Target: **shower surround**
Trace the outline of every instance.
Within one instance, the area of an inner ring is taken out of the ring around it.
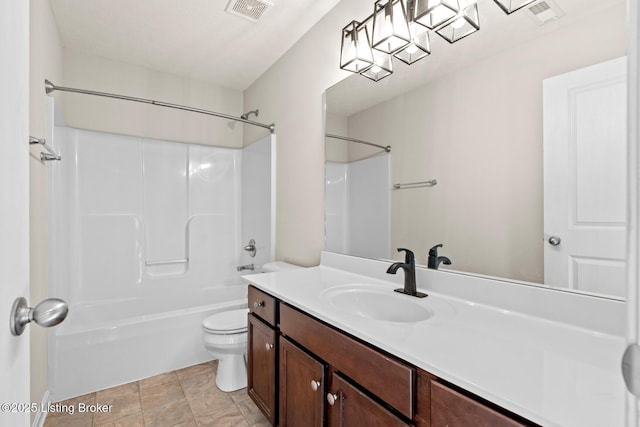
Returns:
[[[51,330],[49,342],[50,390],[52,400],[64,399],[198,363],[211,359],[202,344],[201,323],[205,317],[220,310],[246,306],[246,287],[236,269],[237,265],[253,263],[258,266],[271,260],[272,202],[271,198],[272,144],[270,135],[243,149],[231,149],[154,140],[60,127],[55,127],[53,144],[63,157],[50,171],[50,293],[66,300],[70,307],[69,315],[63,324]],[[241,249],[252,238],[256,239],[258,251],[254,259]]]

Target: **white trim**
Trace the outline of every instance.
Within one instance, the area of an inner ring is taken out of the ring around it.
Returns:
[[[628,214],[627,273],[627,340],[629,344],[639,342],[638,332],[640,324],[638,309],[640,305],[638,283],[640,276],[639,250],[640,234],[638,227],[640,208],[640,187],[638,183],[638,167],[640,163],[638,145],[639,138],[640,114],[639,104],[640,100],[640,59],[638,38],[640,34],[640,8],[637,0],[627,0],[628,32],[627,36],[628,44],[628,138]],[[628,427],[639,426],[638,405],[637,399],[628,392],[627,397],[627,416],[626,423]]]
[[[36,415],[33,420],[32,427],[43,427],[47,416],[48,412],[41,409],[47,408],[51,402],[50,399],[50,394],[49,390],[46,390],[43,395],[41,402]]]
[[[271,203],[270,210],[270,229],[271,237],[270,252],[271,250],[270,261],[272,262],[276,260],[276,210],[277,202],[276,198],[277,178],[277,150],[276,135],[272,132],[270,136],[271,144],[271,195],[270,199]]]

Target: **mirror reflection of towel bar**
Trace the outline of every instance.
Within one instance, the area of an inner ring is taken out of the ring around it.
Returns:
[[[394,190],[395,189],[412,188],[423,187],[429,187],[434,186],[438,183],[436,179],[432,179],[432,180],[420,182],[406,183],[398,183],[393,185]]]
[[[189,259],[187,257],[186,259],[166,260],[149,261],[145,261],[145,265],[149,266],[154,265],[174,264],[183,263],[188,263]]]

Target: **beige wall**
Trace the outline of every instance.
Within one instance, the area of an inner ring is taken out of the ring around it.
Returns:
[[[438,179],[437,187],[395,191],[392,195],[392,248],[409,247],[415,250],[418,262],[425,265],[428,249],[439,242],[445,244],[440,253],[453,259],[452,269],[540,283],[544,281],[543,248],[542,79],[625,55],[625,28],[619,24],[625,21],[625,8],[622,4],[581,22],[558,30],[524,45],[505,51],[357,114],[349,118],[349,136],[375,140],[382,144],[392,145],[392,182],[411,182]]]
[[[60,40],[48,1],[40,0],[30,0],[30,135],[41,138],[45,138],[46,102],[43,83],[45,78],[60,80],[62,75],[62,49]],[[48,297],[47,268],[47,214],[45,202],[45,176],[47,164],[40,161],[39,156],[40,148],[31,148],[30,166],[30,304],[34,305]],[[31,402],[39,403],[47,389],[47,329],[32,325],[29,329],[31,340]]]
[[[348,162],[349,143],[345,141],[334,138],[326,138],[325,143],[325,161],[342,162]],[[342,136],[348,136],[348,119],[345,117],[327,112],[325,115],[325,129],[326,133]]]
[[[63,98],[64,117],[68,126],[105,132],[123,134],[149,138],[228,147],[242,147],[243,127],[240,123],[216,117],[145,104],[79,94],[56,93],[56,99]],[[65,48],[63,53],[64,75],[64,86],[100,91],[178,104],[239,116],[243,113],[242,92],[204,82],[169,74]],[[63,84],[54,81],[58,86]]]
[[[276,123],[277,149],[276,258],[307,266],[318,264],[320,252],[324,247],[324,126],[322,97],[324,90],[350,74],[338,68],[340,31],[354,17],[366,16],[371,13],[372,2],[367,1],[343,0],[333,9],[251,86],[244,92],[244,104],[253,108],[259,107],[263,121]]]

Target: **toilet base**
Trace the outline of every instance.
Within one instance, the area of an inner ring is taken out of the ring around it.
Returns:
[[[216,377],[216,385],[221,391],[230,392],[238,390],[247,387],[247,372],[246,359],[244,354],[239,354],[241,355],[226,356],[219,359]]]

